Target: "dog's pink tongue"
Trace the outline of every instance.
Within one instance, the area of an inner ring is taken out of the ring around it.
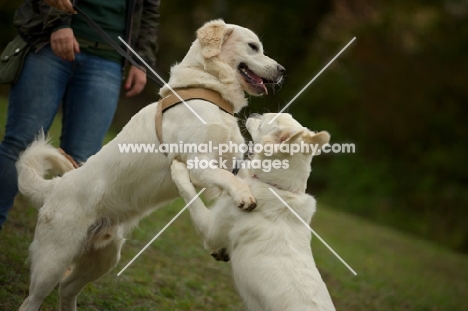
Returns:
[[[247,72],[249,76],[249,78],[253,81],[255,85],[261,86],[263,89],[265,94],[268,94],[268,91],[266,87],[263,82],[263,79],[257,75],[252,71],[251,70],[247,70]]]
[[[252,71],[251,70],[247,70],[247,72],[249,76],[249,78],[257,84],[259,84],[263,82],[262,78],[257,75]]]

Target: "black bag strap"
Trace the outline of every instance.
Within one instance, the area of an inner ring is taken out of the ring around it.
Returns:
[[[126,51],[106,33],[97,23],[88,16],[85,12],[75,5],[74,4],[74,9],[80,14],[81,14],[83,18],[89,26],[97,32],[105,42],[114,48],[118,53],[132,64],[132,65],[141,70],[145,73],[147,77],[160,87],[162,87],[164,84],[151,75],[149,75],[143,67],[134,60],[130,54]]]

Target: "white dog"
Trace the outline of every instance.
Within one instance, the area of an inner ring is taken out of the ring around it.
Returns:
[[[277,152],[268,157],[263,153],[255,153],[249,164],[254,167],[253,162],[257,161],[256,168],[241,169],[242,178],[251,188],[259,204],[253,212],[247,213],[235,208],[235,203],[228,194],[218,200],[212,209],[207,209],[198,197],[189,208],[194,225],[204,238],[206,248],[213,252],[219,250],[218,259],[227,261],[231,258],[233,274],[236,285],[249,310],[254,311],[276,311],[335,310],[331,298],[315,264],[310,247],[311,234],[309,230],[268,188],[272,188],[305,222],[309,223],[315,211],[315,198],[305,193],[314,149],[293,155]],[[326,132],[314,133],[303,127],[288,114],[280,114],[272,124],[267,124],[277,114],[267,114],[248,118],[246,125],[255,143],[267,144],[286,145],[305,143],[314,145],[316,150],[320,150],[322,145],[329,142],[330,135]],[[188,202],[197,194],[190,180],[190,176],[185,164],[174,159],[172,166],[172,176],[183,198]],[[265,161],[276,161],[278,168],[281,163],[287,163],[289,167],[269,170],[257,164]]]
[[[111,270],[118,262],[125,234],[144,216],[179,196],[177,189],[171,180],[170,164],[176,156],[183,161],[198,158],[218,160],[218,153],[189,154],[175,153],[137,153],[131,154],[119,152],[119,145],[125,143],[139,144],[146,143],[159,144],[155,131],[155,116],[158,104],[154,103],[144,108],[134,116],[119,134],[81,167],[74,170],[66,158],[52,148],[42,136],[26,150],[17,163],[20,191],[34,202],[40,209],[34,239],[30,247],[31,277],[29,295],[19,309],[23,311],[38,310],[43,300],[59,282],[60,310],[75,310],[77,295],[86,284],[99,278]],[[247,103],[244,92],[257,96],[267,93],[265,83],[280,82],[284,68],[272,59],[264,55],[262,45],[257,36],[248,29],[217,20],[207,23],[197,31],[197,37],[184,59],[172,68],[169,84],[172,88],[182,88],[200,87],[216,91],[231,104],[234,112],[239,112]],[[239,144],[244,141],[234,116],[221,110],[210,102],[200,99],[194,99],[187,102],[196,113],[201,116],[207,124],[202,124],[184,104],[175,106],[164,113],[163,124],[164,142],[212,143],[217,144],[231,142]],[[190,178],[198,185],[222,188],[232,195],[236,205],[245,209],[252,209],[257,204],[248,186],[231,173],[232,165],[224,169],[203,170],[194,168],[190,173]],[[64,175],[47,181],[42,177],[50,168]],[[224,153],[222,157],[230,160],[241,155],[236,153]],[[159,93],[164,97],[171,93],[169,87],[163,87]],[[71,267],[73,271],[63,279],[65,271]]]

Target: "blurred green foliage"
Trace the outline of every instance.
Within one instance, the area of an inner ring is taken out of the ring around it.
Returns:
[[[300,122],[313,130],[329,130],[334,143],[355,143],[356,154],[324,155],[316,158],[309,188],[315,195],[339,208],[434,240],[459,251],[468,252],[468,164],[468,121],[468,57],[468,5],[466,1],[456,0],[433,1],[427,0],[404,1],[364,0],[346,0],[324,1],[296,0],[291,2],[264,0],[253,1],[203,0],[199,1],[163,0],[161,6],[160,47],[157,71],[166,79],[171,65],[182,58],[193,40],[196,29],[209,19],[218,18],[253,29],[263,41],[267,54],[287,68],[287,75],[283,86],[267,97],[253,98],[242,116],[255,112],[279,111],[334,55],[355,36],[356,40],[288,109]],[[115,120],[115,127],[119,128],[141,107],[157,99],[157,88],[150,89],[135,102],[124,98]],[[0,42],[3,46],[15,34],[10,22],[14,9],[19,0],[0,3],[2,36]]]

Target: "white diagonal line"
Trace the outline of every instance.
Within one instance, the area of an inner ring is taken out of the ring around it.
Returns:
[[[339,256],[322,238],[304,221],[287,203],[271,188],[268,189],[288,208],[305,226],[323,243],[340,261],[355,275],[357,275],[357,273]]]
[[[206,125],[207,124],[201,116],[194,111],[192,107],[191,107],[173,90],[171,86],[170,86],[144,61],[120,36],[119,35],[118,39],[123,42],[123,43],[131,52],[135,54],[140,61],[161,81],[164,85],[168,87],[179,100],[183,102],[192,113],[196,115],[201,122]]]
[[[310,80],[308,84],[301,89],[295,97],[291,99],[287,105],[283,107],[279,113],[271,120],[267,123],[270,124],[279,116],[280,112],[281,113],[290,105],[291,105],[293,101],[297,99],[297,97],[299,97],[305,89],[307,89],[312,82],[330,65],[349,45],[357,38],[355,37],[335,56],[315,77],[314,77]]]
[[[199,197],[206,188],[203,188],[193,199],[188,202],[182,210],[175,216],[172,219],[151,241],[147,243],[145,247],[124,267],[117,275],[118,276],[124,272],[149,246],[149,245],[157,239],[165,230],[166,229],[186,210],[193,201]]]

